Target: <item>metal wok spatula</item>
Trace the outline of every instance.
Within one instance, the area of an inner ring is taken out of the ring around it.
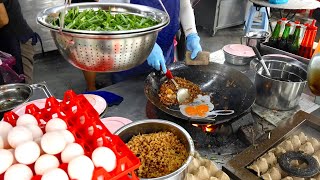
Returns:
[[[177,100],[180,104],[186,102],[186,100],[190,97],[189,90],[185,88],[180,88],[176,81],[175,81],[173,76],[170,70],[168,69],[165,75],[166,75],[167,78],[171,80],[174,84],[177,90],[178,90],[177,95]]]

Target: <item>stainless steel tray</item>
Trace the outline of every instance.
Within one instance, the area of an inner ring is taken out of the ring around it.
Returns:
[[[310,59],[305,58],[288,52],[275,48],[272,47],[267,45],[266,43],[261,43],[260,46],[260,52],[262,55],[273,54],[279,54],[286,55],[290,57],[294,58],[306,64],[309,64]]]
[[[255,174],[248,170],[246,167],[252,163],[252,162],[260,157],[269,150],[277,145],[290,136],[296,134],[300,132],[304,132],[307,136],[311,136],[316,138],[320,138],[320,119],[303,111],[299,111],[290,119],[284,122],[276,128],[270,132],[270,138],[266,138],[258,140],[257,146],[251,146],[236,156],[232,159],[223,167],[223,171],[224,171],[233,179],[242,179],[259,180],[260,178]]]

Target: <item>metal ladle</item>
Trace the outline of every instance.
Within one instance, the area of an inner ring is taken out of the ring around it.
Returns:
[[[270,72],[265,63],[265,62],[261,56],[261,55],[257,48],[253,46],[252,48],[254,51],[256,55],[263,67],[266,72],[267,76],[270,77],[271,77],[271,76]]]
[[[178,90],[177,95],[177,100],[180,104],[186,102],[186,101],[190,96],[188,89],[184,88],[180,88],[177,82],[175,81],[173,76],[170,70],[167,70],[166,74],[165,74],[167,78],[171,80],[174,84],[177,90]]]

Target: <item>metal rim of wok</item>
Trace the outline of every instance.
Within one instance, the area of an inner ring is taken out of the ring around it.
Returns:
[[[245,75],[239,71],[224,65],[210,62],[208,66],[188,66],[181,62],[177,62],[168,66],[174,76],[181,77],[186,79],[200,86],[201,90],[206,93],[210,94],[211,100],[215,106],[215,110],[218,110],[226,108],[230,110],[235,110],[234,114],[227,116],[217,116],[214,121],[208,118],[200,119],[193,119],[185,116],[176,108],[168,107],[162,103],[161,103],[158,95],[158,91],[162,83],[168,79],[164,75],[158,76],[160,75],[154,72],[149,74],[145,82],[144,92],[149,101],[158,108],[164,112],[174,117],[189,121],[193,123],[205,124],[220,124],[236,118],[240,116],[249,110],[255,101],[256,93],[255,87],[252,81]],[[227,87],[229,82],[235,83],[235,87],[231,86]]]
[[[68,6],[67,10],[74,7],[79,7],[80,11],[83,10],[92,8],[95,9],[99,8],[106,9],[110,8],[111,12],[117,13],[119,12],[128,13],[140,16],[147,17],[160,21],[160,23],[154,26],[146,28],[130,30],[120,31],[94,31],[82,30],[68,29],[62,28],[62,32],[68,34],[75,34],[83,36],[88,35],[94,36],[95,35],[120,36],[122,35],[127,36],[141,34],[159,30],[168,25],[170,21],[169,16],[165,12],[158,9],[140,5],[125,3],[76,3]],[[58,13],[64,10],[64,5],[61,5],[49,8],[48,8],[38,13],[37,18],[37,22],[41,25],[53,31],[59,31],[60,27],[52,25],[48,20],[49,15],[54,13]]]

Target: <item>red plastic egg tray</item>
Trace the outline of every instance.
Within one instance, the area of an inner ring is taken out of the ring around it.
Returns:
[[[69,131],[74,135],[76,143],[80,144],[84,149],[86,155],[91,158],[91,154],[97,147],[104,146],[110,148],[116,154],[117,160],[117,164],[116,169],[111,172],[107,172],[102,167],[95,168],[92,179],[95,180],[99,179],[112,180],[138,180],[138,178],[133,171],[141,165],[139,160],[119,137],[111,133],[100,120],[99,114],[96,111],[83,95],[77,95],[71,90],[65,92],[64,99],[60,102],[53,97],[47,98],[45,108],[39,109],[36,105],[32,104],[27,105],[25,113],[33,115],[38,121],[39,127],[44,131],[45,123],[56,117],[63,119],[67,123]],[[8,122],[14,127],[18,118],[18,115],[11,111],[6,113],[3,120]],[[68,164],[61,163],[59,167],[67,172]],[[32,180],[40,180],[42,176],[36,175]],[[56,154],[57,158],[61,161],[60,154]],[[29,165],[32,170],[34,164]],[[0,179],[3,179],[3,174],[0,175]]]

